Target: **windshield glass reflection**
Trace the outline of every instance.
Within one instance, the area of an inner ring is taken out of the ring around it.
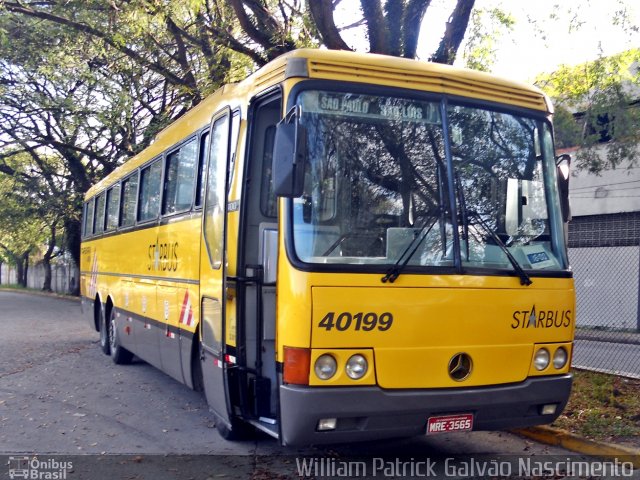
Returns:
[[[389,265],[394,273],[405,267],[450,267],[454,265],[454,233],[459,241],[462,264],[467,267],[514,269],[505,247],[524,269],[559,269],[562,263],[552,246],[545,174],[554,162],[542,153],[552,149],[540,146],[551,138],[540,133],[546,126],[539,120],[463,106],[448,107],[449,138],[444,137],[440,103],[398,97],[305,90],[298,98],[302,113],[300,120],[307,130],[307,161],[303,196],[293,200],[293,242],[297,258],[308,263],[358,265]],[[445,140],[451,150],[453,178],[448,179]],[[455,186],[456,212],[451,212],[449,184]],[[454,232],[453,219],[459,230]]]

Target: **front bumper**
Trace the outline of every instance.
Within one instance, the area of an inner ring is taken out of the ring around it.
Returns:
[[[447,414],[474,413],[474,430],[491,430],[529,426],[550,423],[559,416],[568,401],[573,377],[568,374],[559,376],[530,378],[521,383],[487,387],[417,390],[385,390],[378,387],[332,387],[326,388],[286,385],[280,386],[281,438],[284,445],[304,445],[348,442],[419,435],[425,434],[427,421],[430,416]],[[318,420],[324,418],[338,418],[337,429],[330,431],[316,431]],[[541,415],[541,406],[550,403],[558,404],[554,415]]]

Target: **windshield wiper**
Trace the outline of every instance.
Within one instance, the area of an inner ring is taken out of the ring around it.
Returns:
[[[521,285],[528,286],[533,283],[530,277],[524,270],[515,257],[511,253],[508,248],[491,227],[487,225],[478,212],[468,211],[468,214],[476,218],[487,234],[489,234],[494,241],[501,249],[505,254],[512,265],[515,271],[519,275]]]
[[[429,222],[425,220],[424,224],[405,249],[394,264],[380,280],[384,283],[388,282],[392,283],[397,279],[417,250],[420,245],[426,238],[438,219],[437,215],[441,209],[439,206],[438,208],[430,212],[425,216],[429,217],[433,217],[433,221]]]
[[[470,255],[469,236],[469,228],[468,213],[467,209],[466,202],[459,175],[455,174],[456,185],[455,185],[457,196],[457,200],[459,204],[460,215],[460,219],[463,227],[462,238],[465,242],[465,250],[467,261]]]
[[[521,285],[529,286],[533,283],[530,277],[524,270],[515,257],[511,253],[508,248],[491,227],[489,227],[478,212],[467,210],[465,198],[459,176],[456,173],[456,185],[455,185],[463,229],[463,236],[466,246],[466,257],[469,261],[469,215],[474,216],[485,231],[503,251],[512,265],[515,271],[519,275]]]

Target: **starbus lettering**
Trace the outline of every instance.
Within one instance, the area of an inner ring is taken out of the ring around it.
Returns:
[[[88,264],[92,263],[91,262],[92,247],[83,247],[81,250],[81,254],[84,258],[84,262],[86,262]]]
[[[176,271],[178,267],[178,242],[168,243],[170,242],[161,243],[156,239],[156,243],[148,245],[148,271]]]
[[[535,305],[528,310],[518,310],[513,313],[511,327],[512,329],[525,328],[553,328],[570,327],[572,319],[572,310],[544,310],[536,311]]]

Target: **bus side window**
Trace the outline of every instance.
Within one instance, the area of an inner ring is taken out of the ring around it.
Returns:
[[[274,192],[272,172],[272,164],[273,150],[276,127],[273,125],[267,128],[265,132],[262,168],[262,178],[260,206],[262,214],[268,217],[277,217],[277,199]]]
[[[140,188],[139,192],[138,211],[138,221],[142,222],[154,219],[158,217],[160,206],[160,202],[162,166],[161,159],[157,159],[147,167],[141,170]]]
[[[104,232],[105,220],[105,194],[103,191],[98,197],[96,202],[96,206],[94,228],[94,234],[100,234]]]
[[[201,207],[204,196],[205,182],[205,165],[207,153],[209,149],[209,143],[210,135],[208,131],[202,134],[200,138],[199,160],[197,176],[196,194],[195,203],[195,207]]]
[[[117,184],[108,190],[107,195],[106,230],[109,231],[114,230],[118,225],[118,217],[120,200],[121,188],[120,184]]]
[[[222,258],[224,225],[222,216],[224,212],[224,204],[226,200],[225,189],[225,176],[227,165],[229,130],[229,118],[225,115],[214,122],[212,132],[212,139],[210,145],[210,154],[207,180],[208,184],[205,203],[204,222],[204,236],[212,268],[217,269],[221,267]]]
[[[93,229],[94,207],[95,199],[92,199],[85,204],[84,230],[84,236],[87,237],[93,235]]]
[[[162,214],[172,214],[190,209],[193,196],[197,155],[197,140],[194,138],[166,156],[166,175]]]
[[[122,181],[120,225],[122,227],[126,227],[134,225],[135,221],[135,215],[136,201],[138,182],[138,177],[137,172],[135,174]]]
[[[235,170],[235,164],[237,152],[237,144],[239,132],[240,122],[240,112],[235,110],[232,114],[231,124],[230,141],[230,156],[228,170],[228,188],[230,192]]]

